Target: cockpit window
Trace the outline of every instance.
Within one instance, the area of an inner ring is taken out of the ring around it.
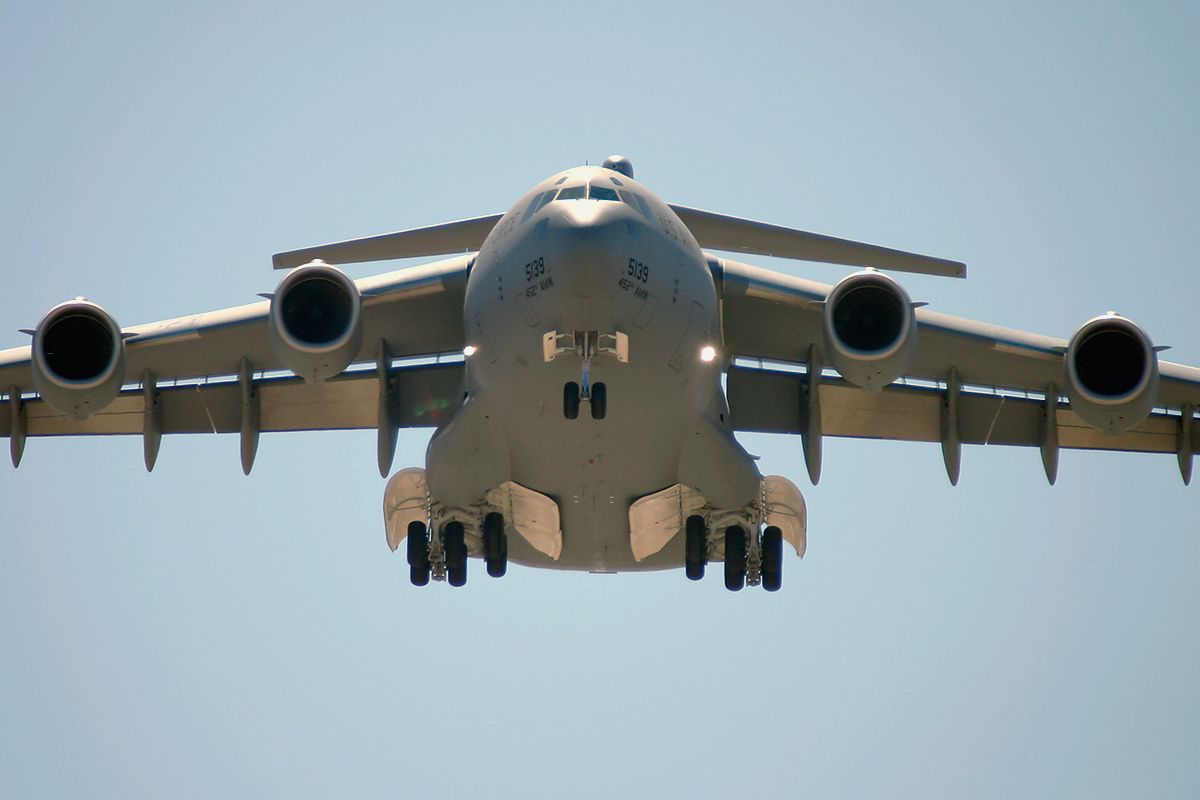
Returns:
[[[642,212],[648,219],[653,219],[653,214],[647,202],[643,199],[641,195],[635,193],[631,193]]]
[[[622,201],[634,208],[640,210],[642,214],[648,218],[652,216],[646,204],[638,194],[628,190],[623,190],[619,193]]]
[[[546,192],[540,193],[531,200],[524,212],[522,216],[522,221],[527,220],[545,204],[548,196],[553,196],[554,190]]]
[[[618,179],[614,177],[610,177],[611,182],[616,185],[619,186],[623,186],[624,184]]]
[[[532,213],[536,214],[539,210],[551,201],[555,195],[555,190],[552,189],[545,192],[539,199],[537,204]]]
[[[560,185],[567,180],[568,177],[569,176],[565,175],[556,180],[554,185]]]
[[[593,184],[590,188],[589,198],[596,200],[619,202],[619,199],[615,190],[611,188]]]
[[[582,199],[586,197],[586,185],[578,185],[565,187],[559,191],[556,200]]]

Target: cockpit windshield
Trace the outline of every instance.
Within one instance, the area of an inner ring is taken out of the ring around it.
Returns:
[[[612,188],[591,184],[589,192],[589,198],[596,200],[619,202],[617,192]]]
[[[612,188],[595,184],[584,184],[582,185],[568,186],[561,189],[553,199],[557,200],[590,199],[603,201],[620,202],[617,192]]]

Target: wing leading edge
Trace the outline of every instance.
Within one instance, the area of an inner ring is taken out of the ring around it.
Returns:
[[[379,434],[379,467],[385,475],[390,465],[398,427],[437,426],[459,397],[463,363],[443,363],[439,354],[461,354],[465,337],[462,309],[471,256],[460,257],[355,281],[362,298],[363,344],[351,363],[372,363],[374,368],[353,370],[331,380],[309,384],[297,378],[270,376],[284,368],[269,339],[268,301],[123,329],[125,348],[124,388],[109,405],[81,420],[71,419],[34,396],[29,346],[0,352],[0,434],[9,437],[12,462],[18,465],[28,436],[142,434],[148,470],[154,466],[162,433],[240,432],[243,471],[250,472],[260,431],[378,428]]]
[[[852,266],[883,268],[899,271],[948,277],[965,278],[967,268],[963,263],[810,232],[678,205],[672,203],[670,207],[689,229],[702,247],[719,250]]]
[[[818,442],[805,448],[814,480],[819,476],[820,436],[833,436],[941,443],[952,482],[957,480],[960,444],[1000,444],[1040,447],[1048,479],[1055,481],[1058,448],[1176,453],[1185,482],[1190,479],[1192,454],[1200,452],[1200,423],[1193,418],[1200,404],[1200,369],[1160,361],[1161,382],[1154,411],[1142,422],[1120,435],[1108,435],[1083,422],[1059,393],[1065,385],[1066,341],[917,308],[918,350],[904,378],[879,392],[867,391],[823,371],[818,382],[810,382],[806,365],[815,356],[819,367],[827,362],[822,349],[822,305],[833,287],[729,260],[710,258],[722,295],[722,322],[727,354],[741,360],[729,372],[728,396],[733,424],[739,430],[801,434]]]
[[[268,301],[125,328],[126,362],[124,385],[140,381],[147,370],[159,381],[236,375],[243,358],[257,371],[279,370],[284,366],[273,351],[268,336]],[[461,351],[465,340],[462,312],[470,256],[463,256],[388,273],[355,281],[363,298],[364,331],[362,348],[352,362],[374,361],[380,340],[385,341],[390,354],[397,358]],[[0,351],[0,393],[15,385],[22,391],[31,391],[30,346]]]
[[[273,266],[277,269],[299,266],[315,259],[319,259],[331,264],[355,263],[392,260],[478,251],[503,214],[492,214],[483,216],[402,231],[332,243],[278,253],[273,256]]]

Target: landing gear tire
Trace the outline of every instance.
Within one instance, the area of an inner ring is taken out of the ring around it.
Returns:
[[[781,572],[783,551],[782,544],[782,534],[780,528],[773,526],[768,526],[763,532],[761,539],[761,556],[762,560],[761,573],[761,581],[764,589],[772,592],[777,591],[781,588],[782,576]]]
[[[685,573],[689,580],[698,581],[704,577],[707,560],[707,533],[704,517],[694,515],[687,518],[685,528]]]
[[[731,591],[739,591],[745,586],[747,559],[747,536],[743,529],[735,525],[727,528],[725,536],[725,552],[724,575],[726,588]]]
[[[428,555],[429,547],[428,533],[425,523],[418,521],[414,521],[409,524],[407,538],[407,559],[410,566],[410,581],[415,586],[424,586],[429,583],[431,567]]]
[[[565,418],[573,420],[578,418],[580,402],[580,388],[578,384],[574,382],[569,382],[564,385],[563,398],[563,411]]]
[[[487,572],[492,577],[498,578],[505,575],[507,564],[507,540],[503,516],[494,512],[486,515],[483,525],[484,550]]]
[[[464,529],[461,522],[449,522],[442,528],[442,542],[446,559],[447,581],[451,586],[458,587],[465,585],[467,577],[467,552],[464,536]]]
[[[602,420],[606,417],[607,395],[607,389],[606,384],[602,382],[597,382],[591,388],[590,405],[591,415],[594,420]]]

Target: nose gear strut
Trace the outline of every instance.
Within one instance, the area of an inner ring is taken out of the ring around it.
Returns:
[[[602,356],[614,357],[619,363],[628,363],[628,335],[622,332],[602,333],[595,331],[576,331],[569,333],[549,331],[542,336],[544,362],[549,363],[561,355],[572,352],[581,359],[581,377],[579,382],[569,382],[564,385],[564,416],[568,419],[577,419],[580,402],[588,402],[593,420],[601,420],[606,417],[607,405],[607,386],[604,382],[591,383],[591,369],[593,359]]]

